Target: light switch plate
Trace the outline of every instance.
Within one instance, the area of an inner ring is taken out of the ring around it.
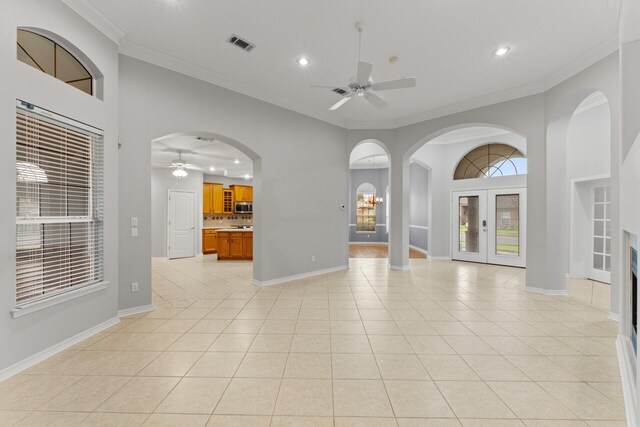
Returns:
[[[136,227],[132,227],[131,230],[131,237],[138,237],[138,228]]]
[[[131,217],[130,220],[130,226],[133,227],[138,227],[138,217]]]

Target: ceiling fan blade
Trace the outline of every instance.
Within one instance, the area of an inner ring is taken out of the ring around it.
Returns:
[[[379,91],[395,89],[407,88],[416,87],[416,78],[403,78],[405,79],[400,79],[376,83],[371,86],[371,89],[375,91]]]
[[[332,89],[338,88],[347,91],[349,91],[349,89],[345,87],[335,86],[316,85],[310,85],[309,87],[313,88]]]
[[[340,108],[340,107],[351,99],[351,96],[346,96],[329,108],[330,111],[336,110],[336,109]]]
[[[370,92],[367,92],[364,96],[365,99],[377,108],[379,109],[383,109],[387,107],[388,103],[380,97],[374,93]]]
[[[357,74],[356,78],[358,82],[369,82],[369,79],[371,75],[373,65],[369,63],[359,61],[358,64]]]

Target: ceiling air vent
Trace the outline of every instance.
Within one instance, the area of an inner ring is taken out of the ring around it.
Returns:
[[[248,52],[252,51],[255,47],[255,45],[243,39],[236,35],[232,35],[227,41],[232,44],[238,47],[247,52]]]
[[[334,88],[336,89],[332,89],[332,91],[340,95],[344,95],[348,92],[344,90],[339,88]]]
[[[203,137],[199,136],[196,136],[195,139],[199,141],[206,142],[214,142],[215,140],[216,139]]]

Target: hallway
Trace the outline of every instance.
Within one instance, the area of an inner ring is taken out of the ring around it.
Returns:
[[[523,292],[524,269],[413,258],[410,271],[389,271],[383,259],[352,259],[350,270],[265,288],[251,285],[251,262],[210,262],[206,257],[173,261],[153,260],[154,311],[121,319],[120,323],[0,384],[0,425],[52,425],[317,426],[526,426],[559,425],[545,420],[574,420],[566,426],[626,426],[614,341],[618,324],[607,319],[606,313],[561,297],[549,297]]]

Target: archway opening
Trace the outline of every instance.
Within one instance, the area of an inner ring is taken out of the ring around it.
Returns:
[[[564,168],[566,172],[565,196],[570,205],[567,213],[569,225],[569,259],[567,275],[567,289],[571,297],[608,310],[610,306],[611,260],[611,186],[610,182],[611,134],[611,124],[609,103],[602,92],[596,91],[585,97],[573,112],[567,126],[566,139],[566,155]]]
[[[254,264],[259,265],[259,252],[254,256],[254,218],[258,212],[254,207],[254,200],[259,198],[259,158],[236,141],[229,140],[219,135],[203,132],[180,132],[154,139],[151,144],[151,182],[152,256],[154,273],[167,267],[184,271],[190,276],[197,273],[197,280],[205,285],[189,287],[180,291],[200,299],[212,298],[223,293],[238,292],[253,286]],[[177,291],[169,283],[154,289],[154,298],[166,298]]]
[[[426,253],[433,259],[453,259],[485,263],[524,267],[526,263],[526,138],[512,131],[495,126],[470,124],[465,127],[458,126],[445,132],[441,132],[414,151],[409,160],[410,174],[409,193],[410,197],[409,234],[410,245]]]
[[[387,216],[389,212],[387,206],[389,202],[388,195],[390,159],[387,150],[379,141],[370,139],[362,141],[354,147],[350,155],[349,204],[349,255],[350,259],[367,258],[388,258],[389,229]]]

